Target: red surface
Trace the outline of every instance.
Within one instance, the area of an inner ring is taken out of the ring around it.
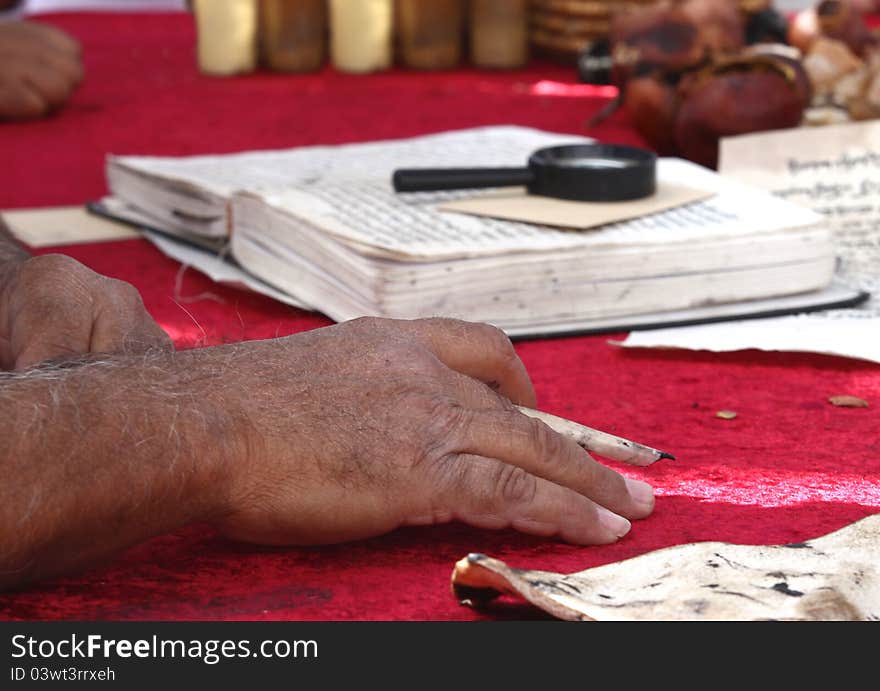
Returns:
[[[459,525],[406,529],[366,542],[321,548],[268,550],[227,541],[198,526],[152,540],[83,575],[0,596],[0,617],[8,619],[467,619],[536,616],[517,603],[502,604],[488,614],[460,607],[450,595],[449,579],[455,561],[472,551],[484,552],[518,566],[572,572],[682,542],[708,540],[771,544],[804,540],[832,531],[880,509],[880,365],[807,354],[745,352],[720,355],[679,351],[628,353],[599,336],[523,342],[516,345],[534,380],[541,408],[675,453],[679,459],[645,470],[620,469],[653,482],[659,494],[655,513],[614,546],[583,548],[506,532],[484,532]],[[105,190],[102,165],[105,153],[190,154],[398,137],[467,126],[513,123],[594,136],[610,141],[639,142],[619,115],[592,132],[584,129],[585,120],[608,101],[574,85],[574,71],[552,64],[510,73],[484,73],[468,69],[432,74],[398,71],[372,76],[339,75],[330,70],[307,76],[254,75],[230,79],[203,78],[194,70],[194,28],[188,15],[77,15],[47,17],[83,42],[88,78],[62,113],[42,122],[0,125],[0,208],[77,204],[100,196]],[[148,309],[183,347],[287,334],[327,324],[327,320],[246,293],[216,286],[192,270],[183,271],[144,240],[65,247],[61,249],[98,271],[130,281],[142,292]],[[838,408],[826,402],[834,394],[851,394],[870,400],[868,409]],[[733,421],[714,417],[721,408],[739,413]]]

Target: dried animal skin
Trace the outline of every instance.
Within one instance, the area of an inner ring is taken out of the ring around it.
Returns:
[[[866,87],[870,76],[868,72],[867,67],[863,66],[857,70],[841,76],[837,81],[831,93],[831,102],[844,105],[851,108],[852,104],[858,100]]]
[[[874,51],[866,61],[867,78],[863,81],[861,92],[849,105],[850,114],[853,120],[866,120],[880,117],[880,51]]]
[[[847,123],[852,121],[847,110],[841,106],[828,105],[824,106],[809,107],[805,112],[803,124],[809,126],[820,126]]]
[[[554,616],[565,620],[618,621],[655,620],[880,620],[880,514],[875,514],[827,535],[803,543],[769,546],[741,545],[719,542],[692,543],[653,551],[637,557],[571,574],[565,574],[512,568],[498,560],[474,553],[457,563],[452,577],[453,592],[459,600],[476,606],[503,593],[519,596]]]
[[[863,68],[865,64],[842,42],[826,38],[818,38],[803,59],[803,66],[808,74],[816,95],[832,91],[839,80],[845,75]]]
[[[830,121],[847,121],[873,119],[880,116],[880,53],[876,50],[867,51],[864,61],[850,51],[844,43],[829,38],[819,38],[808,55],[804,59],[803,63],[813,86],[814,93],[811,108],[805,112],[804,124],[824,124]]]

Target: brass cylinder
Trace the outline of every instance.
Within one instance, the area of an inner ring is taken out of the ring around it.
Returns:
[[[402,64],[408,67],[427,70],[453,68],[460,64],[462,57],[462,51],[464,27],[464,0],[396,0],[396,24],[399,56]]]
[[[390,68],[392,61],[393,0],[330,0],[330,43],[331,59],[335,67],[341,71],[356,73],[364,73],[383,70]]]
[[[253,71],[257,66],[257,0],[227,0],[220,2],[213,0],[193,0],[192,6],[196,21],[197,37],[197,57],[199,68],[203,73],[213,75],[229,75]]]
[[[470,60],[476,67],[501,69],[520,67],[528,61],[528,0],[470,0],[469,24],[470,28]]]
[[[319,70],[326,60],[327,30],[327,13],[325,0],[260,0],[259,9],[260,13],[259,30],[261,63],[271,70],[290,72],[305,72]]]

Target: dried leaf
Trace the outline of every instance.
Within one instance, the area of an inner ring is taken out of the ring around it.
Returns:
[[[828,398],[828,401],[835,406],[846,407],[870,407],[866,400],[850,395],[836,395]]]
[[[737,417],[737,413],[733,411],[725,410],[721,410],[716,413],[716,417],[723,419],[733,419]]]

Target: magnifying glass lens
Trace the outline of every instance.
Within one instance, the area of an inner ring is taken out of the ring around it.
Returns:
[[[631,166],[634,162],[630,160],[617,158],[583,157],[584,158],[559,159],[556,164],[565,167],[572,167],[598,169],[617,169]]]

